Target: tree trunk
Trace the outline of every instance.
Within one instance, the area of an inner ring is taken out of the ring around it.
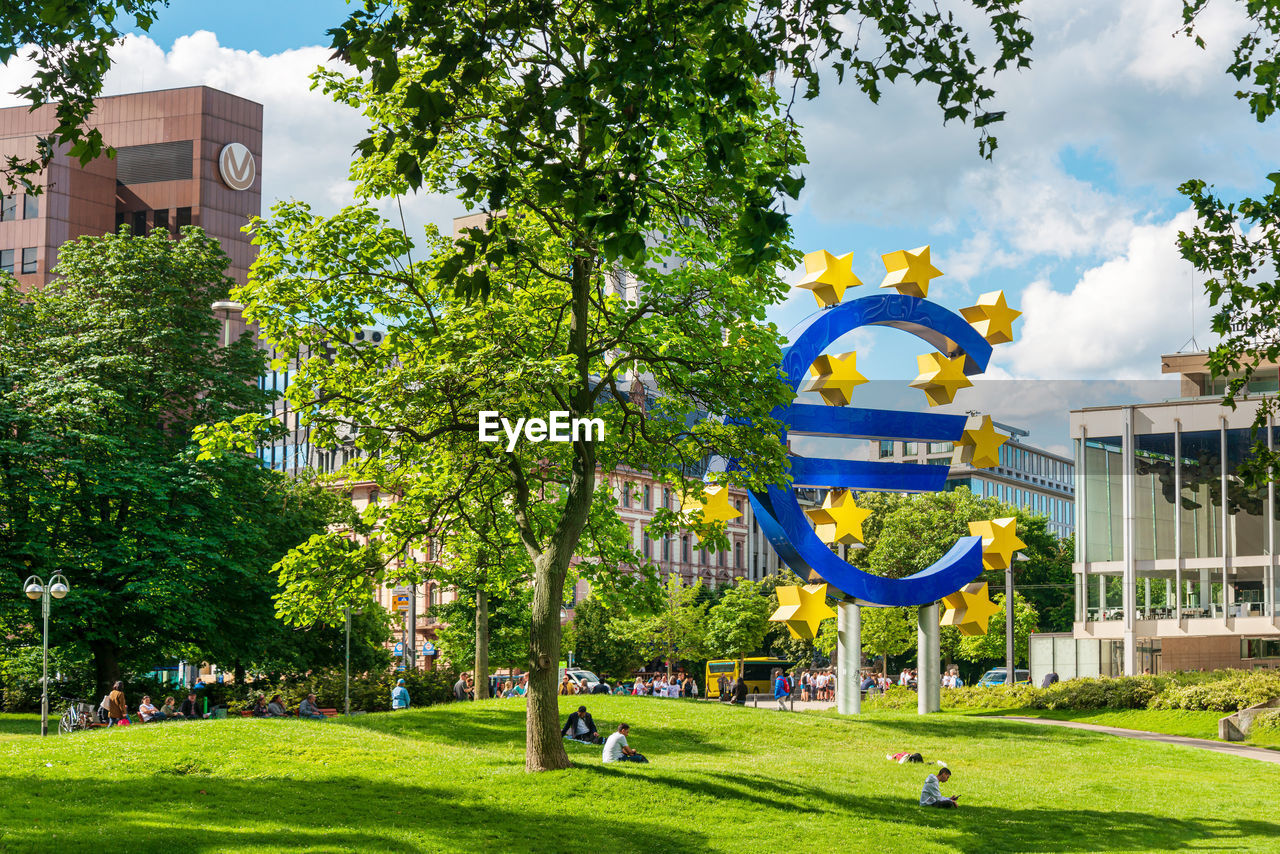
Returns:
[[[489,698],[490,677],[488,657],[489,635],[487,595],[483,586],[485,577],[481,574],[476,593],[476,605],[475,674],[475,692],[477,700]]]
[[[526,720],[526,771],[562,770],[570,766],[560,734],[558,696],[560,643],[562,631],[560,617],[566,573],[588,519],[595,484],[597,454],[592,442],[583,439],[573,442],[573,457],[564,510],[544,547],[534,548],[537,538],[526,511],[531,498],[527,485],[521,482],[515,510],[519,527],[531,553],[536,551],[530,644],[529,679]],[[572,310],[567,351],[574,357],[577,387],[570,401],[570,417],[587,417],[594,405],[588,335],[593,258],[579,255],[572,260]]]
[[[238,685],[243,685],[246,680],[246,670],[244,665],[242,662],[236,661],[233,666],[233,676],[234,682]]]
[[[110,692],[113,684],[121,679],[121,673],[117,655],[118,651],[114,643],[104,640],[89,641],[89,647],[94,660],[95,678],[97,693],[95,700]]]

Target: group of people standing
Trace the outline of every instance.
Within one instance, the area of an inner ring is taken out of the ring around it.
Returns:
[[[636,677],[630,692],[632,696],[649,696],[675,698],[697,699],[699,695],[699,688],[692,676],[686,673],[678,673],[669,678],[661,673],[646,680],[641,674]]]
[[[815,671],[807,670],[802,672],[799,678],[800,697],[801,701],[834,701],[835,695],[836,675],[829,669]]]

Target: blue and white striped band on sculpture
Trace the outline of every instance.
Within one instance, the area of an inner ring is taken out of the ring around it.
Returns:
[[[864,604],[887,606],[924,606],[952,593],[978,577],[983,570],[981,537],[965,536],[938,562],[907,578],[896,579],[870,575],[839,558],[813,531],[791,488],[768,487],[767,492],[752,493],[751,500],[758,522],[782,560],[804,580],[815,571],[824,581]],[[867,296],[822,310],[803,321],[792,333],[793,342],[783,356],[783,368],[793,389],[798,389],[813,361],[841,336],[867,325],[889,326],[912,333],[948,355],[965,355],[964,373],[981,374],[991,357],[991,345],[959,315],[924,299],[897,294]],[[796,404],[775,409],[771,416],[787,425],[789,432],[815,436],[930,441],[957,441],[963,437],[966,416]],[[792,457],[793,485],[876,491],[929,492],[943,489],[948,470],[945,466]]]

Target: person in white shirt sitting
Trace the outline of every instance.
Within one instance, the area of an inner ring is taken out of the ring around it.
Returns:
[[[166,716],[158,709],[153,705],[149,696],[143,696],[142,700],[139,707],[139,714],[144,722],[157,722],[165,720]]]
[[[926,778],[920,798],[920,805],[925,806],[943,808],[957,808],[958,795],[947,797],[941,795],[939,784],[947,782],[951,775],[950,769],[944,766],[935,774],[930,774]]]
[[[630,726],[624,723],[618,725],[617,731],[609,736],[604,745],[603,752],[603,763],[624,762],[649,763],[647,758],[628,746],[627,737]]]

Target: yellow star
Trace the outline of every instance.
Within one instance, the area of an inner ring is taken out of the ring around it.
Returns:
[[[833,618],[837,615],[826,603],[826,584],[812,584],[803,586],[783,586],[775,589],[780,605],[769,620],[786,623],[791,635],[798,639],[813,640],[817,635],[821,622],[825,619]]]
[[[862,525],[872,510],[857,506],[850,490],[834,489],[828,492],[822,507],[805,510],[806,515],[816,524],[816,532],[820,539],[829,544],[841,544],[850,545],[864,542]]]
[[[901,250],[883,255],[882,259],[888,272],[882,282],[881,288],[895,288],[903,295],[923,298],[927,296],[930,280],[944,275],[930,262],[930,247],[926,245],[912,250]]]
[[[845,406],[850,402],[853,388],[869,381],[856,370],[856,351],[835,356],[831,355],[820,355],[809,368],[811,375],[801,386],[800,390],[804,392],[816,391],[822,396],[826,404],[834,406]]]
[[[950,359],[938,353],[932,353],[917,356],[920,375],[908,385],[925,391],[931,407],[951,403],[960,388],[972,386],[972,382],[965,376],[963,369],[966,358],[962,355]]]
[[[1008,307],[1002,290],[982,294],[978,299],[977,304],[960,310],[961,315],[991,344],[1009,343],[1013,340],[1012,324],[1022,313]]]
[[[682,505],[681,512],[685,517],[701,511],[703,523],[712,523],[725,522],[739,517],[743,514],[729,506],[729,490],[723,486],[710,486],[705,489],[705,498],[701,501],[695,500]]]
[[[940,626],[956,626],[962,635],[971,636],[981,636],[987,633],[990,619],[1000,608],[990,600],[987,582],[972,582],[957,592],[944,597],[943,602],[948,609],[941,619]]]
[[[978,429],[966,429],[961,440],[957,443],[958,461],[978,468],[987,468],[997,466],[999,462],[998,448],[1011,438],[997,432],[989,415],[984,415]]]
[[[1016,517],[1009,517],[994,520],[969,522],[970,534],[982,536],[983,560],[984,568],[991,570],[1002,570],[1008,568],[1014,559],[1014,553],[1026,545],[1016,536]]]
[[[846,288],[860,286],[862,283],[852,271],[852,252],[838,257],[824,250],[805,254],[804,261],[807,275],[798,283],[799,287],[813,291],[814,296],[819,305],[824,308],[839,304]]]

